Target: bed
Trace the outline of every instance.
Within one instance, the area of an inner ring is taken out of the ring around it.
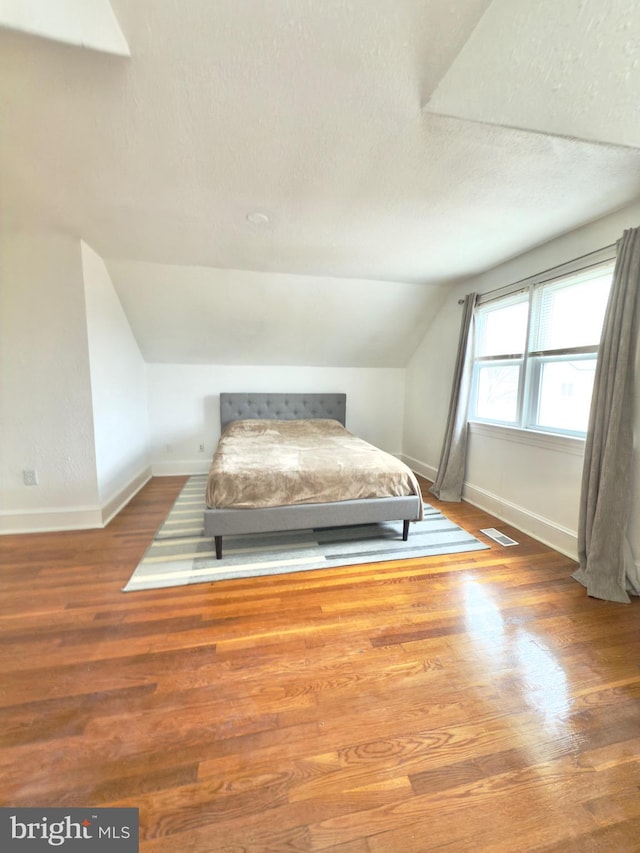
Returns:
[[[232,535],[398,521],[403,521],[402,539],[407,540],[410,522],[422,519],[423,503],[420,487],[413,473],[404,463],[348,432],[345,427],[346,394],[268,394],[222,393],[220,397],[221,438],[212,461],[207,484],[207,505],[204,516],[205,535],[214,538],[217,559],[222,559],[223,536]]]

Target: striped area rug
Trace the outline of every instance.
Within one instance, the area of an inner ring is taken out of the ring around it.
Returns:
[[[489,547],[446,518],[442,513],[425,504],[424,521],[411,523],[408,541],[402,541],[402,522],[383,523],[334,528],[313,529],[224,537],[223,559],[216,560],[213,540],[204,536],[203,521],[206,475],[197,475],[190,478],[123,591],[145,590],[228,579],[280,574],[351,565],[479,550]]]

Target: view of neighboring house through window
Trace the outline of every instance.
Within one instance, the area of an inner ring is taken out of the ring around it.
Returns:
[[[481,303],[476,312],[476,339],[470,416],[473,420],[547,432],[584,436],[587,428],[599,342],[613,273],[613,260],[591,268],[534,284],[506,296]]]

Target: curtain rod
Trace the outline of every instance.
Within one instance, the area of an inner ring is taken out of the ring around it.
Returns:
[[[562,264],[547,269],[514,282],[486,292],[478,295],[485,301],[490,301],[489,297],[502,291],[507,291],[507,293],[521,289],[534,281],[541,282],[546,280],[544,277],[551,273],[555,274],[549,278],[552,278],[562,274],[564,268],[571,267],[595,255],[605,255],[605,257],[600,257],[593,264],[594,266],[602,262],[615,258],[615,251],[618,243],[614,243],[584,254]],[[587,269],[591,264],[585,264],[584,266],[580,266],[579,269]],[[464,304],[465,299],[458,299],[458,305]],[[612,253],[611,258],[606,257],[606,253]]]

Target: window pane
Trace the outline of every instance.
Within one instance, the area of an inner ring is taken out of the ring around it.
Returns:
[[[596,364],[596,358],[590,359],[566,360],[541,363],[537,426],[568,431],[583,432],[587,430]]]
[[[569,281],[543,286],[538,293],[539,307],[537,330],[531,348],[534,351],[561,349],[569,347],[599,345],[601,333],[612,277],[612,268],[608,268],[606,272],[592,273],[587,278],[584,274],[577,280]]]
[[[509,300],[508,304],[502,302],[495,307],[483,307],[478,313],[476,354],[481,357],[485,356],[522,354],[525,350],[528,310],[528,296],[524,295],[516,301]]]
[[[517,405],[520,368],[519,364],[499,365],[479,365],[476,377],[476,398],[475,415],[483,419],[514,423],[517,418]]]

